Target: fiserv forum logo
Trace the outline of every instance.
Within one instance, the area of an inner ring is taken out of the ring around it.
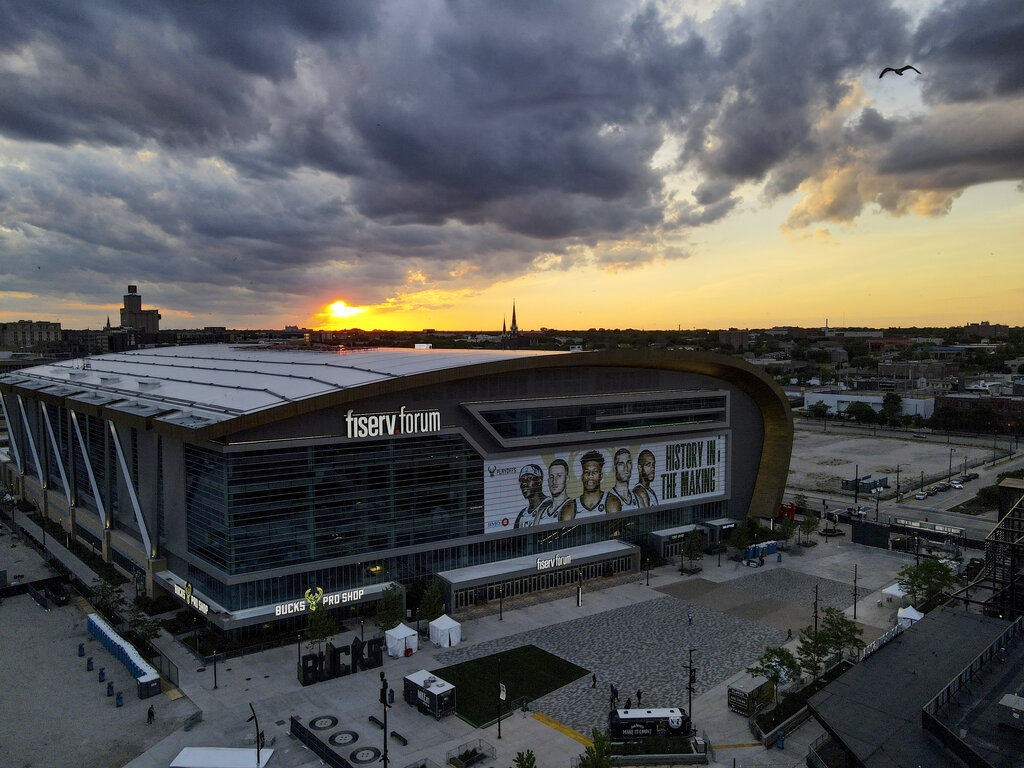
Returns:
[[[407,411],[404,405],[399,412],[357,415],[350,408],[345,417],[348,438],[372,437],[386,435],[420,434],[441,431],[441,418],[440,411]]]

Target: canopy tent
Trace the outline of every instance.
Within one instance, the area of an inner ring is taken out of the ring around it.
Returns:
[[[461,640],[461,624],[445,614],[430,622],[429,627],[429,633],[430,641],[439,647],[450,647],[458,644]]]
[[[900,587],[899,584],[894,584],[883,589],[882,594],[886,596],[891,603],[893,597],[894,597],[901,601],[907,596],[907,592]]]
[[[915,622],[921,620],[924,616],[924,614],[918,611],[912,606],[899,609],[897,616],[897,621],[899,625],[905,628],[909,627]]]
[[[407,654],[408,651],[414,652],[418,650],[418,637],[415,630],[401,623],[392,629],[385,632],[386,645],[389,656],[396,658]]]

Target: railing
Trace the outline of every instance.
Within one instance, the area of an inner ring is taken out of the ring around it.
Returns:
[[[861,657],[862,661],[885,645],[903,632],[905,628],[897,624],[889,629],[882,635],[864,647]]]
[[[494,759],[496,755],[494,746],[480,739],[461,744],[456,748],[447,752],[446,757],[447,763],[458,768],[468,768],[472,765],[479,765]]]

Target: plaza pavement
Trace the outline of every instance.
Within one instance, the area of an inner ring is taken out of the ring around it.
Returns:
[[[493,766],[510,766],[518,750],[533,749],[540,765],[565,766],[582,751],[591,727],[604,726],[609,682],[618,685],[621,703],[643,687],[645,706],[686,706],[685,666],[691,646],[699,676],[693,704],[694,722],[713,744],[716,766],[801,766],[808,745],[821,731],[811,720],[790,736],[783,751],[754,746],[746,719],[727,710],[727,688],[767,645],[785,643],[786,631],[811,624],[814,586],[818,585],[819,609],[832,604],[852,615],[854,563],[858,564],[859,595],[857,619],[868,642],[890,626],[896,606],[878,602],[879,592],[910,557],[850,544],[846,535],[808,549],[798,547],[758,569],[706,557],[698,575],[684,578],[672,565],[651,571],[649,587],[644,573],[586,584],[581,607],[572,589],[506,600],[502,617],[488,610],[471,612],[463,622],[464,644],[451,649],[437,649],[425,642],[412,658],[386,659],[383,669],[397,697],[387,724],[410,740],[406,748],[390,739],[390,765],[401,768],[426,758],[443,767],[448,751],[480,737],[498,750]],[[219,663],[217,689],[213,688],[213,667],[201,667],[184,647],[166,635],[157,643],[179,667],[179,689],[144,702],[135,697],[125,670],[87,633],[82,607],[76,605],[44,612],[27,597],[8,599],[0,609],[0,701],[3,710],[24,715],[0,720],[0,750],[11,766],[164,768],[186,746],[247,747],[252,743],[249,703],[253,703],[273,756],[270,766],[312,768],[321,762],[288,734],[291,714],[308,724],[318,717],[335,718],[321,734],[354,731],[357,739],[339,750],[355,768],[376,763],[383,732],[367,720],[370,715],[382,718],[377,669],[303,688],[295,676],[297,648],[293,645]],[[401,702],[402,676],[422,668],[433,669],[531,642],[597,674],[598,686],[592,689],[589,675],[546,695],[503,721],[501,741],[496,726],[476,730],[455,716],[436,721]],[[125,707],[116,710],[76,654],[79,641],[125,692]],[[197,710],[203,720],[187,732],[180,726]],[[154,701],[158,722],[145,726],[145,709]],[[338,635],[346,643],[359,629]]]

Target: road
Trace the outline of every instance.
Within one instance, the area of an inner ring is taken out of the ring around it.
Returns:
[[[912,494],[906,495],[900,504],[892,500],[880,501],[877,505],[877,520],[882,521],[897,518],[925,521],[964,528],[968,538],[984,539],[997,522],[997,512],[993,511],[980,515],[969,515],[948,510],[975,497],[979,488],[994,484],[999,473],[1024,468],[1024,455],[1017,455],[1010,459],[998,462],[995,467],[989,465],[972,469],[981,477],[965,484],[962,490],[952,489],[929,497],[925,500],[916,500]],[[806,497],[812,508],[821,509],[820,505],[825,502],[827,511],[845,512],[848,507],[855,506],[852,496],[823,494],[794,488],[787,488],[785,500],[790,501],[800,492]],[[858,504],[868,509],[867,519],[875,520],[876,498],[870,494],[861,494]]]

